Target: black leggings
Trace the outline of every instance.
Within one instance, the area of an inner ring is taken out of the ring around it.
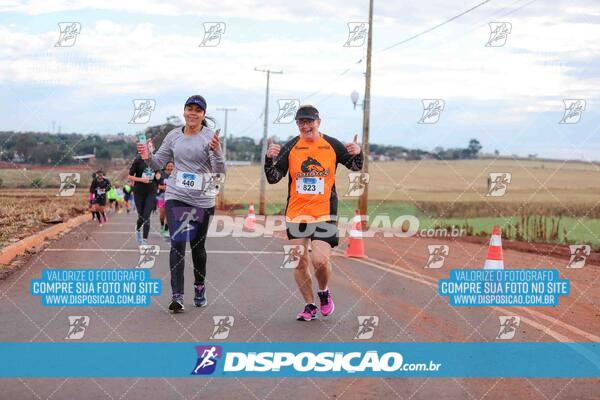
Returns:
[[[138,215],[138,218],[136,224],[136,230],[139,231],[143,224],[143,238],[147,239],[149,234],[150,228],[150,223],[151,213],[154,209],[156,204],[156,195],[153,193],[134,193],[134,199]]]
[[[214,213],[214,207],[208,208],[195,207],[177,200],[166,200],[165,205],[166,215],[170,233],[171,248],[170,253],[171,288],[173,294],[184,294],[184,262],[185,258],[186,242],[190,241],[192,257],[194,268],[194,285],[203,285],[205,281],[207,256],[205,245],[210,218]]]

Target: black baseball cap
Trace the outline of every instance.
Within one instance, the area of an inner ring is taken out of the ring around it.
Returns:
[[[194,95],[190,97],[186,100],[185,106],[187,106],[193,104],[198,105],[202,110],[206,111],[207,104],[205,99],[202,96],[198,95]]]
[[[319,114],[319,112],[314,106],[310,105],[303,105],[301,106],[300,106],[296,113],[295,119],[297,120],[302,119],[306,119],[315,120],[320,119]]]

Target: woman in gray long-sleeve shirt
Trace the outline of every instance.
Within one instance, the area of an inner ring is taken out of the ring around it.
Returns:
[[[199,307],[206,305],[205,282],[207,254],[205,248],[205,243],[210,217],[214,214],[216,193],[218,193],[218,183],[224,179],[225,165],[218,134],[209,129],[206,122],[206,101],[202,96],[194,95],[187,100],[184,107],[185,126],[176,128],[169,132],[158,150],[153,154],[147,150],[147,146],[138,143],[138,151],[153,169],[162,169],[169,160],[174,161],[174,170],[168,179],[165,197],[165,205],[171,238],[170,263],[172,299],[169,309],[175,312],[183,311],[184,275],[184,261],[186,242],[190,240],[194,270],[194,304]]]

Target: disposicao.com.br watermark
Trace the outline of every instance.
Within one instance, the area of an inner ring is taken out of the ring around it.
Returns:
[[[368,229],[361,231],[362,237],[370,238],[379,233],[386,237],[410,237],[414,236],[432,238],[436,237],[449,238],[466,236],[466,229],[453,225],[442,227],[431,227],[421,228],[421,224],[418,218],[412,215],[402,215],[393,219],[388,215],[376,215],[373,217],[365,216],[361,218],[368,223]],[[241,216],[214,215],[208,230],[208,237],[232,237],[245,238],[270,237],[277,233],[286,231],[286,217],[281,215],[256,216],[256,222],[251,229],[247,229],[246,218]],[[339,237],[349,236],[353,228],[352,218],[344,217],[339,217],[337,221],[337,228],[333,224],[310,227],[310,222],[317,222],[310,216],[301,216],[290,222],[306,222],[309,226],[302,227],[304,233],[313,228],[315,237],[330,237],[332,233],[328,229],[337,229]]]

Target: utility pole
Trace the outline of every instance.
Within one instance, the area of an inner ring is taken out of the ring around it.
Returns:
[[[266,156],[267,149],[268,135],[268,115],[269,93],[270,74],[282,74],[283,70],[275,71],[268,69],[263,69],[255,68],[255,71],[266,72],[267,76],[266,91],[265,107],[264,114],[264,128],[262,144],[261,157],[260,163],[262,164]],[[260,190],[259,211],[259,215],[265,215],[265,201],[266,181],[266,177],[263,169],[261,168]]]
[[[237,108],[219,107],[221,108],[217,108],[217,111],[225,111],[224,126],[224,133],[223,137],[222,150],[225,163],[227,162],[227,142],[228,138],[227,133],[228,111],[237,111]],[[222,210],[225,208],[224,188],[223,185],[219,194],[219,204],[218,208]]]
[[[368,33],[367,46],[367,61],[365,79],[364,104],[363,109],[363,120],[362,149],[364,158],[363,165],[363,172],[368,173],[369,149],[369,138],[370,116],[370,94],[371,72],[371,55],[372,43],[373,0],[369,0],[369,7]],[[368,185],[366,185],[363,194],[359,197],[358,204],[360,215],[366,216],[368,211]],[[365,226],[366,222],[363,222],[363,229]]]

